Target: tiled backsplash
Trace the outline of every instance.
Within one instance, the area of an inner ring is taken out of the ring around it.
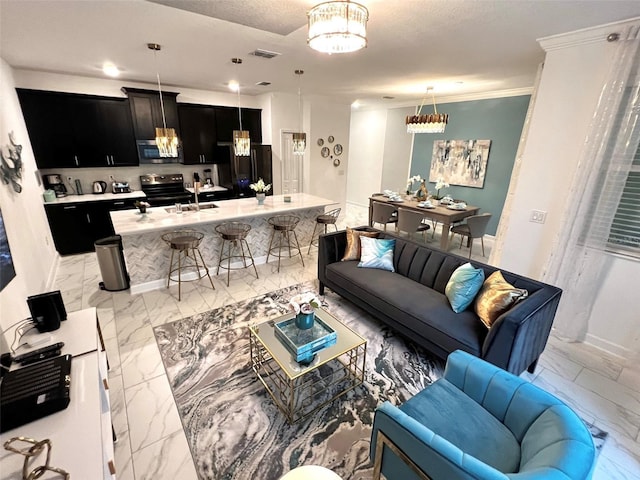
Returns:
[[[187,187],[193,184],[193,175],[196,171],[200,176],[201,180],[205,179],[204,169],[213,169],[213,165],[157,164],[159,165],[146,165],[135,167],[93,168],[64,168],[39,170],[41,175],[50,174],[60,174],[63,178],[68,191],[73,194],[75,190],[75,180],[79,179],[84,193],[91,192],[92,183],[95,181],[105,181],[109,187],[107,191],[111,192],[111,181],[124,182],[128,182],[132,190],[141,190],[139,176],[145,174],[162,174],[183,173],[185,183]],[[71,181],[67,180],[71,176]]]

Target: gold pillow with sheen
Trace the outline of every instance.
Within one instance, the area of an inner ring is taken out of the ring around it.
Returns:
[[[487,278],[476,298],[474,307],[475,311],[487,328],[490,328],[495,321],[500,315],[508,310],[519,301],[528,296],[528,291],[524,289],[519,289],[508,283],[504,278],[500,271],[496,271]]]
[[[378,232],[370,232],[357,230],[346,227],[347,244],[344,255],[342,261],[360,260],[361,254],[361,247],[360,236],[363,236],[373,238],[378,238]]]

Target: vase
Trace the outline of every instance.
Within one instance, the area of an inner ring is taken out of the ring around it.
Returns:
[[[306,330],[312,328],[314,324],[315,314],[314,312],[308,313],[301,313],[296,314],[295,321],[295,326],[302,330]]]
[[[266,197],[266,194],[264,193],[257,193],[256,196],[257,202],[258,200],[258,205],[263,205]]]

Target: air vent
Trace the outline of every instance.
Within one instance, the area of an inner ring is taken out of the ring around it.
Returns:
[[[258,86],[267,86],[272,84],[270,83],[272,82],[262,81],[255,84]]]
[[[279,53],[260,49],[256,49],[256,50],[250,53],[251,55],[267,59],[271,59],[282,54]]]
[[[383,96],[382,98],[388,100],[396,98],[393,96]]]

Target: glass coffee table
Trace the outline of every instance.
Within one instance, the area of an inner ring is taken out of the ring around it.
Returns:
[[[294,318],[293,313],[249,326],[250,354],[252,368],[278,407],[285,415],[289,423],[294,423],[310,415],[342,395],[362,384],[364,379],[367,341],[323,309],[316,309],[316,316],[336,332],[336,343],[316,352],[312,361],[307,364],[296,362],[294,355],[275,334],[275,324]]]

